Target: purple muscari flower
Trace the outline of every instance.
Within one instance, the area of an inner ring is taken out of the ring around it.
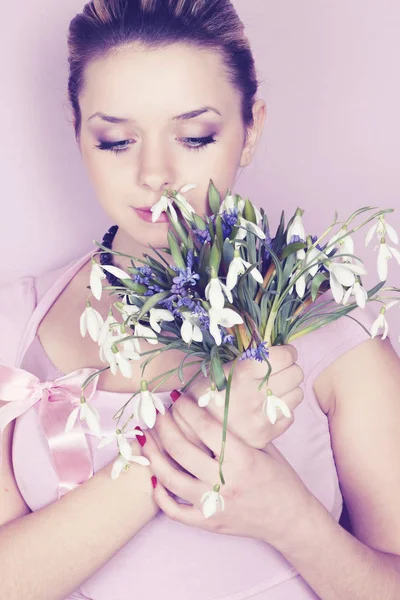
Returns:
[[[262,363],[266,358],[269,358],[269,352],[267,348],[266,349],[267,342],[261,342],[257,348],[249,348],[243,352],[239,360],[254,359]]]
[[[236,340],[235,336],[230,334],[226,335],[225,333],[223,336],[222,334],[222,344],[227,344],[234,345]]]
[[[192,311],[195,309],[196,305],[196,303],[192,298],[188,297],[183,297],[178,300],[178,307],[182,307],[184,306],[190,308],[188,309]]]
[[[237,206],[233,210],[228,212],[226,211],[221,214],[222,224],[222,230],[224,239],[230,237],[232,230],[238,221],[238,214],[239,212]]]
[[[289,243],[291,244],[293,243],[306,242],[298,235],[292,235],[292,236]]]
[[[199,229],[194,229],[193,232],[197,239],[201,244],[208,243],[206,242],[211,243],[211,237],[210,233],[208,229],[203,230]]]

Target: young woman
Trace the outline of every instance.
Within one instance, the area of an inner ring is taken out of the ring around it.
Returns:
[[[79,401],[80,384],[92,372],[103,367],[96,344],[80,335],[79,322],[88,293],[93,247],[83,258],[42,277],[24,277],[0,288],[0,422],[2,458],[0,477],[0,534],[1,596],[10,600],[120,600],[134,597],[209,600],[399,599],[400,595],[400,362],[388,340],[372,339],[354,321],[343,319],[288,346],[271,349],[271,389],[288,403],[292,416],[270,424],[261,409],[264,398],[256,387],[266,368],[254,361],[242,361],[233,387],[224,468],[226,484],[222,489],[226,509],[205,520],[201,511],[201,496],[217,481],[223,410],[211,404],[200,409],[196,401],[208,384],[198,382],[186,396],[170,392],[181,385],[176,377],[160,389],[159,397],[169,409],[143,438],[132,436],[133,454],[147,457],[151,466],[135,464],[114,481],[109,476],[118,451],[115,443],[98,449],[98,441],[79,423],[68,435],[64,431],[66,419]],[[256,98],[257,82],[253,58],[239,18],[228,0],[93,0],[69,24],[69,92],[77,144],[101,205],[117,226],[106,238],[113,250],[136,256],[166,246],[168,223],[164,214],[153,224],[150,209],[159,201],[163,188],[181,189],[186,183],[198,184],[186,196],[199,215],[205,212],[208,183],[211,177],[222,194],[234,186],[238,169],[251,163],[264,125],[265,102]],[[90,401],[98,408],[104,437],[115,431],[114,413],[139,387],[141,361],[137,361],[132,381],[106,370],[91,390]],[[150,364],[148,379],[178,364],[180,354],[171,352]],[[94,306],[105,319],[115,297],[104,294]],[[352,534],[340,526],[342,494],[349,511]],[[355,315],[369,328],[374,316],[358,309]],[[124,269],[126,259],[113,257],[113,264]]]

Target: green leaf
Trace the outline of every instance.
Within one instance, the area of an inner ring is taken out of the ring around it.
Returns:
[[[377,284],[377,285],[367,292],[368,296],[368,298],[370,298],[374,295],[384,286],[386,282],[384,281],[381,282]]]
[[[201,217],[194,213],[193,214],[193,218],[196,228],[204,231],[205,229],[206,231],[207,227],[206,223]]]
[[[169,245],[171,252],[172,257],[177,267],[184,269],[186,268],[186,265],[180,250],[179,246],[175,237],[171,230],[168,230],[167,236]]]
[[[315,277],[313,279],[311,289],[311,294],[312,300],[314,303],[318,295],[318,292],[321,286],[324,281],[327,281],[327,277],[322,273],[317,273]]]
[[[226,387],[227,380],[223,368],[219,354],[218,346],[214,345],[212,349],[210,358],[211,360],[210,365],[212,376],[218,391],[223,391]]]
[[[215,222],[216,235],[220,245],[220,247],[222,247],[224,242],[224,239],[222,227],[222,219],[220,215],[217,215]]]
[[[148,299],[143,305],[138,315],[137,316],[137,320],[140,320],[142,317],[144,315],[160,301],[166,298],[170,295],[170,291],[165,291],[167,292],[162,292],[155,294]]]
[[[248,198],[245,200],[244,213],[244,218],[248,221],[254,224],[257,224],[256,214],[253,205]]]
[[[233,244],[228,240],[230,239],[226,238],[223,244],[223,258],[224,264],[227,268],[232,261],[234,257],[234,251]]]
[[[220,207],[221,201],[220,193],[214,185],[214,184],[211,178],[210,181],[208,191],[208,199],[209,205],[214,215],[218,213]]]
[[[299,250],[308,248],[306,243],[299,242],[295,242],[284,247],[281,253],[282,258],[286,258]]]
[[[221,259],[221,251],[218,238],[216,237],[213,245],[211,249],[209,266],[213,268],[215,270],[215,274],[218,276]]]

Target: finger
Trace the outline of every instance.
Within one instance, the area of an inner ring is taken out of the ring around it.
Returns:
[[[175,499],[170,496],[165,488],[162,484],[158,483],[153,493],[155,501],[163,512],[171,519],[182,523],[186,525],[200,528],[211,531],[213,530],[213,519],[205,519],[200,508],[195,505],[191,506],[179,503]]]
[[[173,405],[169,411],[169,412],[177,425],[179,427],[186,438],[195,445],[197,446],[204,452],[211,456],[213,454],[211,450],[205,446],[196,433],[182,418],[174,409]]]
[[[273,394],[281,398],[287,393],[301,385],[304,380],[304,373],[301,367],[297,364],[293,364],[287,368],[276,373],[270,377],[268,387],[272,390]]]
[[[150,466],[153,473],[159,482],[172,493],[181,498],[195,505],[199,506],[202,494],[211,486],[208,482],[203,482],[173,467],[166,457],[160,452],[150,434],[144,447],[142,453],[150,462]]]
[[[298,361],[298,356],[297,349],[293,345],[289,344],[279,346],[274,346],[269,348],[269,361],[271,365],[272,369],[271,375],[279,372],[286,369]]]
[[[159,415],[155,427],[162,446],[171,457],[188,472],[201,481],[211,482],[218,477],[218,462],[212,459],[210,455],[199,448],[187,439],[170,414],[167,412],[164,416]],[[198,407],[200,411],[203,410]]]
[[[214,454],[218,457],[221,451],[222,435],[223,430],[220,422],[215,419],[209,412],[200,407],[194,402],[185,402],[179,403],[179,400],[175,405],[175,409],[178,413],[196,432],[199,437],[206,446],[212,450]],[[225,456],[235,456],[236,463],[238,457],[243,455],[244,446],[243,442],[227,430],[226,435],[226,451]],[[216,464],[216,461],[212,461]]]

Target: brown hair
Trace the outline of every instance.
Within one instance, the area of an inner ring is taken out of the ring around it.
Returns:
[[[102,57],[120,46],[138,42],[145,47],[152,48],[164,47],[170,44],[181,42],[213,49],[220,54],[230,82],[241,94],[241,111],[243,123],[248,132],[253,124],[252,108],[259,83],[257,79],[254,61],[248,40],[244,33],[244,27],[235,9],[229,0],[92,0],[85,5],[83,11],[75,16],[70,24],[68,36],[69,61],[68,97],[75,120],[75,136],[79,138],[81,126],[81,115],[79,103],[79,97],[83,89],[85,68],[90,61]]]

